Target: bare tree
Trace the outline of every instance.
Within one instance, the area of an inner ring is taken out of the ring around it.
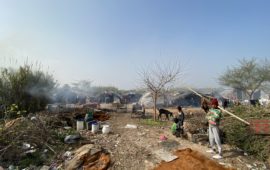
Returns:
[[[152,68],[142,69],[144,70],[140,73],[144,86],[148,89],[146,90],[150,91],[153,99],[154,105],[154,120],[156,120],[157,101],[157,100],[159,96],[162,92],[163,90],[167,89],[172,86],[175,81],[177,80],[181,73],[180,65],[179,62],[176,62],[172,64],[162,64],[155,63]]]

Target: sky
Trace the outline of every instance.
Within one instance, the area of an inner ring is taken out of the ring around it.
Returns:
[[[218,78],[228,67],[237,66],[239,58],[254,58],[261,59],[270,57],[270,1],[264,0],[256,1],[252,0],[166,0],[56,0],[0,0],[0,66],[19,65],[27,60],[31,63],[40,62],[42,67],[50,72],[60,84],[71,83],[83,80],[92,81],[95,86],[115,86],[121,89],[131,89],[141,87],[141,78],[138,73],[144,69],[151,68],[154,63],[164,64],[177,62],[181,62],[182,75],[174,86],[188,86],[200,88],[219,87]]]

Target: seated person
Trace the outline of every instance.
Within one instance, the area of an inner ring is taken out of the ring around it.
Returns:
[[[180,136],[179,132],[177,131],[178,127],[177,129],[178,118],[174,118],[173,120],[174,122],[171,128],[171,130],[172,134],[178,137]]]

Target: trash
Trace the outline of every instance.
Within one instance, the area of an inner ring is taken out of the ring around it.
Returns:
[[[72,153],[71,151],[67,151],[62,155],[67,158],[71,157]]]
[[[85,129],[84,128],[84,121],[82,120],[77,120],[77,131]]]
[[[22,149],[26,150],[29,149],[30,149],[31,145],[27,143],[23,143]]]
[[[36,151],[36,149],[33,149],[29,150],[25,152],[26,154],[29,153],[35,153]]]
[[[162,149],[158,150],[153,153],[156,154],[158,157],[166,162],[169,162],[174,160],[178,158],[178,156],[173,155],[170,153]]]
[[[92,133],[96,133],[99,129],[99,127],[98,123],[93,123],[92,126]]]
[[[167,137],[165,135],[161,135],[160,138],[161,141],[163,141],[167,140]]]
[[[248,153],[244,152],[244,156],[248,156]]]
[[[237,147],[236,146],[236,151],[241,152],[245,152],[243,150]]]
[[[136,129],[138,127],[136,125],[128,124],[124,127],[127,128],[131,128]]]
[[[4,170],[5,169],[1,166],[0,165],[0,170]]]
[[[92,121],[90,121],[86,122],[86,127],[87,125],[86,129],[88,130],[91,130],[92,128],[92,124],[96,124],[98,122],[94,120]]]
[[[29,119],[32,121],[36,120],[38,119],[34,116]]]
[[[75,134],[77,135],[69,135],[65,137],[64,142],[70,144],[75,143],[81,138],[80,134]]]
[[[103,125],[102,132],[104,134],[108,134],[110,132],[110,128],[109,125]]]
[[[68,126],[65,126],[64,129],[67,130],[71,129],[73,127]]]
[[[47,153],[48,151],[48,149],[44,149],[43,153]]]
[[[69,161],[67,163],[65,167],[65,169],[80,169],[81,166],[83,166],[83,169],[107,169],[105,168],[109,166],[110,160],[109,156],[103,153],[102,153],[101,149],[96,148],[95,149],[93,144],[88,144],[81,147],[74,152],[74,157]]]

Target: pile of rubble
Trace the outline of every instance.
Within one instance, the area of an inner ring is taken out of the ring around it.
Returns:
[[[62,160],[66,161],[57,155],[63,155],[64,150],[72,150],[83,144],[82,137],[78,131],[76,131],[76,119],[78,116],[84,117],[86,113],[84,110],[78,111],[57,114],[53,114],[42,112],[35,114],[30,114],[26,117],[21,117],[11,120],[2,123],[2,128],[0,128],[0,166],[8,168],[9,166],[12,170],[12,167],[21,169],[26,168],[33,166],[40,168],[44,165],[49,165],[50,168],[57,167]],[[84,156],[85,160],[83,166],[87,167],[91,167],[97,164],[102,168],[93,168],[96,169],[106,169],[110,161],[109,156],[102,151],[104,150],[100,150],[94,153],[91,151],[91,154],[87,153],[87,157]],[[97,121],[104,121],[109,119],[111,117],[106,112],[96,111],[93,115],[93,119]],[[76,151],[73,156],[76,157],[77,153]],[[84,143],[88,143],[85,140]],[[93,146],[91,146],[91,150],[92,150]],[[104,166],[100,165],[104,164]]]
[[[194,110],[188,110],[186,111],[187,115],[184,123],[184,128],[187,135],[188,140],[189,140],[195,143],[200,143],[202,144],[207,143],[208,138],[207,134],[208,124],[207,126],[207,121],[205,118],[206,115],[205,114],[202,109],[198,109]]]

